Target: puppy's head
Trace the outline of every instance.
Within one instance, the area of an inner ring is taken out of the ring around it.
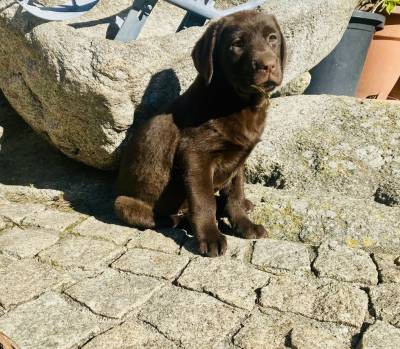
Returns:
[[[286,47],[284,38],[275,17],[258,11],[242,11],[222,18],[210,24],[203,35],[196,44],[192,52],[192,57],[196,68],[199,74],[204,80],[206,84],[210,84],[214,78],[221,78],[226,80],[235,90],[238,94],[243,95],[254,93],[255,89],[261,89],[267,92],[281,84],[283,77],[283,72],[286,56]]]

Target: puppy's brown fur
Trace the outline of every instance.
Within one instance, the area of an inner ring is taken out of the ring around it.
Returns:
[[[220,19],[210,24],[193,49],[192,57],[199,75],[186,92],[175,100],[165,113],[152,118],[134,135],[123,156],[118,181],[118,196],[115,202],[115,212],[119,218],[130,225],[145,228],[177,224],[183,215],[187,217],[198,242],[200,252],[211,256],[223,255],[227,247],[225,236],[219,231],[216,222],[216,201],[214,194],[219,190],[224,212],[234,229],[245,238],[260,238],[266,235],[265,227],[251,223],[246,212],[252,205],[244,196],[244,162],[261,137],[265,125],[267,102],[264,92],[270,91],[282,82],[282,74],[286,53],[284,38],[274,17],[255,11],[243,11]]]

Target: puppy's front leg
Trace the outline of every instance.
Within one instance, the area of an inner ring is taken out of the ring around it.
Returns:
[[[198,246],[200,253],[212,257],[223,255],[226,251],[227,247],[226,237],[218,230],[216,219],[216,203],[214,195],[213,178],[213,170],[211,162],[206,155],[192,154],[185,156],[186,159],[185,164],[186,170],[185,183],[188,196],[190,224],[198,242]]]
[[[258,225],[251,222],[247,214],[246,200],[244,194],[244,167],[242,166],[238,171],[236,175],[227,186],[220,191],[220,194],[225,204],[224,210],[232,226],[242,237],[250,239],[255,239],[264,237],[268,234],[262,225]]]

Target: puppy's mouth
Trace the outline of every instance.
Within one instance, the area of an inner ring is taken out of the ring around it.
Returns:
[[[269,80],[260,84],[254,84],[250,85],[250,89],[252,92],[256,92],[260,94],[265,96],[276,88],[278,85],[275,81]]]
[[[278,75],[280,74],[274,74],[262,72],[257,72],[254,76],[252,85],[256,85],[265,89],[268,91],[271,91],[276,87],[281,84],[282,80],[281,76]]]
[[[256,93],[262,95],[266,96],[278,86],[281,84],[281,79],[270,74],[264,74],[261,76],[257,74],[251,77],[246,84],[238,85],[235,86],[235,89],[239,95],[245,96]]]
[[[278,83],[272,80],[269,80],[265,82],[266,83],[261,84],[261,87],[268,92],[270,92],[278,86]]]

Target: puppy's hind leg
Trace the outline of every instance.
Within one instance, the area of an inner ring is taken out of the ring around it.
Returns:
[[[118,196],[114,203],[114,210],[117,217],[129,225],[141,228],[154,228],[156,225],[153,209],[149,204],[145,202],[131,197],[125,196]]]

